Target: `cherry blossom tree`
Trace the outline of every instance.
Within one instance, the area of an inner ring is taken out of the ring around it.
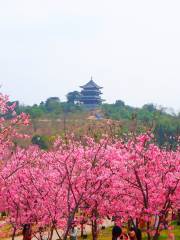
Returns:
[[[1,185],[0,192],[0,201],[2,198],[2,193],[1,193],[4,186],[4,178],[8,178],[23,167],[25,163],[22,160],[18,162],[17,161],[15,165],[9,165],[11,161],[15,156],[17,153],[18,155],[22,154],[23,150],[19,148],[16,148],[16,144],[15,143],[17,139],[21,139],[29,137],[25,134],[20,133],[19,128],[20,128],[29,124],[29,116],[23,113],[19,115],[16,115],[15,111],[14,111],[16,104],[9,104],[9,99],[8,97],[1,94],[0,95],[0,187]],[[8,171],[8,174],[3,174],[5,173],[4,170],[8,168],[7,166],[10,166],[11,171]],[[7,114],[11,114],[11,118],[6,118]],[[1,206],[1,210],[5,210],[2,207],[3,206],[3,202],[1,202]]]
[[[126,143],[119,142],[116,146],[121,153],[122,158],[119,164],[118,179],[119,177],[119,188],[121,188],[121,192],[119,198],[121,198],[120,205],[120,216],[133,219],[144,219],[146,222],[146,230],[148,239],[157,239],[159,235],[160,226],[165,218],[167,217],[169,211],[180,198],[178,190],[180,181],[180,153],[178,148],[177,151],[168,151],[159,148],[159,147],[152,143],[152,138],[148,133],[131,139]],[[155,217],[159,222],[151,226],[152,218]],[[116,207],[117,213],[118,213],[118,209]],[[118,200],[117,205],[118,207]]]

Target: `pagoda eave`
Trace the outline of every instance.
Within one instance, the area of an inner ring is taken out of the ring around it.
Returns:
[[[92,87],[80,86],[80,88],[88,90],[94,90]],[[103,89],[103,87],[96,87],[96,89]]]

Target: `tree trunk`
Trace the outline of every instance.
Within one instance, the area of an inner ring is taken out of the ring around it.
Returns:
[[[178,209],[177,218],[177,225],[180,225],[180,209]]]
[[[161,218],[159,218],[159,221],[156,227],[156,232],[154,236],[153,235],[153,240],[157,240],[158,239],[160,235],[159,234],[159,229],[161,222]]]
[[[69,221],[66,231],[63,237],[63,240],[67,240],[68,235],[71,227],[72,222],[72,220],[70,224],[70,221]]]
[[[150,222],[148,220],[147,225],[147,240],[151,240],[151,236],[149,232],[150,230]]]
[[[84,234],[83,227],[84,229],[84,224],[82,222],[81,224],[81,238],[82,238]]]
[[[59,240],[62,240],[62,238],[59,233],[57,227],[55,227],[55,229],[56,233],[59,238]]]
[[[16,228],[15,226],[13,229],[12,240],[15,240]]]
[[[49,240],[52,240],[54,231],[54,226],[52,226],[51,229],[50,233]]]
[[[139,219],[137,217],[136,219],[136,229],[138,229],[139,223]]]
[[[97,240],[98,236],[98,229],[97,226],[98,228],[97,224],[97,220],[92,220],[92,236],[93,240]]]
[[[70,230],[72,226],[72,222],[73,224],[75,214],[78,208],[77,207],[72,211],[74,212],[70,213],[67,221],[67,228],[64,235],[63,236],[63,240],[66,240],[68,236]]]
[[[128,232],[131,228],[132,224],[132,220],[130,218],[128,221]]]

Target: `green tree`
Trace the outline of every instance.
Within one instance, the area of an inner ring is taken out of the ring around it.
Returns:
[[[51,97],[47,99],[45,105],[45,109],[46,107],[47,112],[57,112],[58,114],[60,107],[60,99],[57,97]]]
[[[151,104],[146,104],[143,106],[143,110],[144,109],[150,112],[154,112],[157,111],[157,110],[154,104],[150,103]]]
[[[125,105],[124,101],[120,100],[116,100],[115,105],[115,106],[124,107],[125,107]]]
[[[73,104],[74,104],[79,101],[81,95],[80,92],[76,91],[72,91],[74,92],[70,92],[66,95],[67,99],[67,102]]]

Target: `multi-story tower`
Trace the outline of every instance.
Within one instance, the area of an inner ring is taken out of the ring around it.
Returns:
[[[84,104],[86,107],[95,108],[102,104],[102,100],[100,95],[103,93],[99,90],[103,88],[99,86],[91,79],[88,83],[83,86],[80,86],[82,89],[81,93],[80,102]]]

